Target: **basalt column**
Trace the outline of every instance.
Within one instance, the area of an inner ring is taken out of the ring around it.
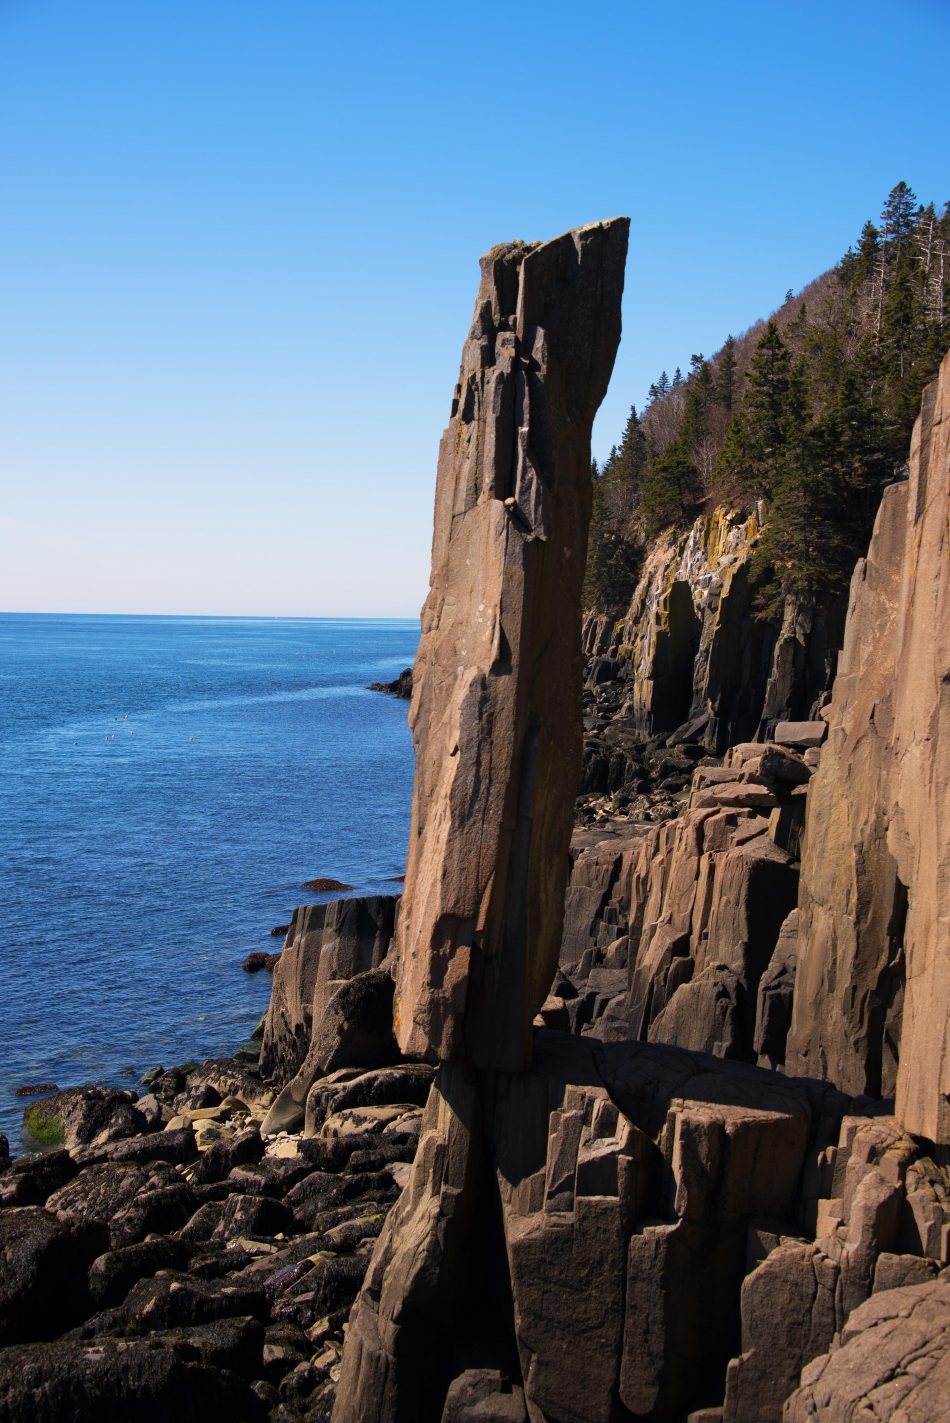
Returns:
[[[430,595],[425,605],[410,717],[416,748],[416,774],[406,883],[397,929],[396,1035],[403,1052],[439,1059],[410,1181],[387,1219],[350,1321],[333,1423],[439,1423],[450,1382],[480,1359],[519,1374],[494,1138],[505,1073],[521,1074],[531,1060],[531,1023],[556,971],[581,740],[580,603],[591,501],[590,436],[593,417],[606,389],[618,343],[628,221],[619,219],[574,230],[544,245],[506,244],[483,257],[481,284],[438,470]],[[544,1144],[552,1101],[529,1121],[509,1121],[501,1136]],[[509,1391],[503,1405],[519,1417],[517,1399]]]
[[[493,248],[481,261],[482,277],[451,414],[439,455],[430,592],[423,611],[410,718],[417,755],[406,885],[397,933],[396,1035],[402,1051],[491,1069],[522,1070],[530,1059],[530,1023],[547,992],[557,963],[572,816],[581,755],[580,598],[591,504],[590,437],[593,417],[605,393],[619,340],[628,219],[616,219],[574,230],[546,244],[509,243]]]

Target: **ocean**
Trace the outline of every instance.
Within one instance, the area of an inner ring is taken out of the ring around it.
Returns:
[[[0,997],[4,1015],[0,1057],[0,1126],[17,1150],[24,1099],[14,1096],[17,1086],[36,1083],[136,1085],[146,1068],[231,1052],[247,1039],[268,1002],[270,975],[243,973],[240,962],[252,950],[277,951],[281,942],[268,931],[287,922],[295,905],[332,898],[303,889],[304,881],[331,875],[361,893],[398,893],[406,856],[413,768],[406,702],[366,690],[367,682],[390,680],[415,657],[418,621],[6,615],[0,617]]]

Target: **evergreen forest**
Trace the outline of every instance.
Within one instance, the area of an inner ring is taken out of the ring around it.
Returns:
[[[905,182],[890,191],[878,222],[866,222],[856,243],[835,266],[795,296],[790,292],[773,316],[738,337],[729,336],[715,356],[692,355],[687,372],[662,373],[651,386],[641,411],[632,406],[621,438],[599,470],[594,465],[594,503],[585,590],[587,607],[621,613],[630,601],[646,545],[666,530],[680,530],[718,503],[746,512],[764,500],[765,523],[753,560],[759,615],[778,618],[788,597],[822,603],[844,594],[856,559],[864,553],[883,488],[903,473],[923,387],[933,378],[950,343],[950,202],[939,215],[933,204],[922,205]]]

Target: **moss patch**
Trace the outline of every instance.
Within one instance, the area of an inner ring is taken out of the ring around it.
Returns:
[[[47,1108],[43,1102],[38,1102],[27,1108],[23,1116],[23,1134],[24,1144],[28,1150],[47,1151],[62,1145],[65,1140],[65,1126],[61,1116]]]

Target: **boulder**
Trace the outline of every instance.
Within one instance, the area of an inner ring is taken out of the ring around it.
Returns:
[[[791,747],[803,751],[821,746],[825,739],[828,728],[826,722],[820,721],[779,721],[775,727],[774,738],[777,745],[784,747]]]
[[[395,1055],[393,1036],[393,979],[387,967],[381,967],[341,982],[312,1026],[310,1044],[305,1058],[297,1073],[282,1090],[264,1118],[261,1131],[266,1136],[282,1131],[296,1130],[304,1124],[308,1095],[317,1080],[343,1067],[367,1066],[386,1061]]]
[[[135,1418],[136,1423],[165,1423],[172,1417],[179,1423],[203,1423],[210,1418],[240,1419],[244,1423],[265,1423],[268,1409],[240,1375],[262,1354],[263,1328],[255,1321],[235,1321],[192,1329],[158,1332],[145,1339],[60,1340],[52,1344],[29,1344],[0,1350],[0,1416],[8,1423],[102,1423],[103,1419]]]
[[[883,1291],[855,1310],[842,1330],[837,1347],[813,1360],[803,1371],[800,1385],[784,1406],[783,1423],[846,1423],[859,1418],[893,1418],[905,1423],[942,1423],[950,1417],[950,1277],[945,1276],[928,1283]]]
[[[55,1120],[60,1126],[64,1146],[69,1149],[95,1143],[100,1144],[120,1138],[130,1137],[148,1130],[147,1120],[137,1107],[134,1093],[103,1086],[85,1086],[60,1091],[25,1112],[25,1121],[28,1129],[31,1113],[40,1112],[46,1120]]]
[[[0,1345],[51,1338],[79,1321],[92,1307],[86,1271],[96,1256],[109,1247],[108,1229],[99,1222],[58,1221],[54,1215],[36,1206],[0,1210]]]
[[[441,1423],[527,1423],[523,1390],[498,1369],[469,1369],[454,1379],[448,1390]]]
[[[22,1158],[10,1164],[0,1177],[0,1206],[11,1206],[40,1205],[46,1202],[51,1194],[76,1176],[78,1169],[69,1152],[64,1149],[58,1149],[38,1156]]]
[[[315,1136],[328,1118],[346,1108],[385,1106],[396,1104],[411,1104],[422,1107],[427,1100],[435,1069],[425,1064],[404,1064],[349,1076],[344,1081],[320,1080],[311,1088],[306,1105],[306,1135]]]

